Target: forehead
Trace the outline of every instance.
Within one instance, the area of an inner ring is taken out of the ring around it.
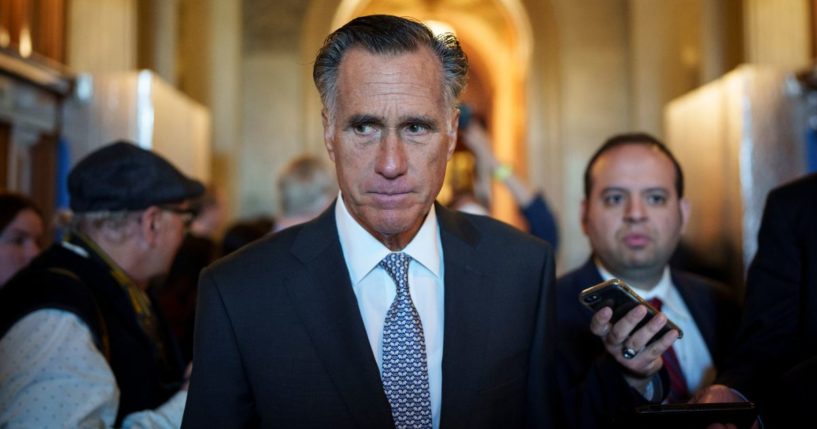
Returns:
[[[43,226],[41,218],[37,213],[30,209],[26,208],[17,213],[16,217],[6,226],[6,231],[20,231],[33,234],[39,234]]]
[[[612,187],[634,190],[649,188],[667,188],[674,191],[676,176],[674,165],[668,156],[652,145],[634,143],[615,147],[605,152],[596,160],[590,172],[594,191]]]
[[[442,100],[442,66],[436,55],[428,47],[421,47],[414,51],[395,54],[376,54],[357,47],[348,50],[344,55],[339,67],[337,84],[338,96],[346,101],[353,96],[361,97],[362,101],[373,102],[378,100],[368,97],[399,96],[410,100],[429,99],[436,101]]]

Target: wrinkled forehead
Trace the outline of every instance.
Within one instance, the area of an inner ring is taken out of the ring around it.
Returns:
[[[435,96],[444,97],[444,83],[442,65],[440,60],[428,47],[419,47],[415,50],[396,53],[375,53],[356,46],[345,53],[340,63],[336,90],[338,96],[348,91],[366,87],[383,90],[392,87],[401,86],[407,91],[415,91],[426,89],[433,92]]]

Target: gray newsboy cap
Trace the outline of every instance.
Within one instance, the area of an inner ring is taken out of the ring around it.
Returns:
[[[70,207],[75,212],[140,210],[156,205],[179,202],[200,196],[204,191],[203,185],[198,181],[187,177],[165,159],[154,152],[140,148],[131,142],[118,141],[107,145],[91,153],[81,160],[71,171],[68,178],[68,189],[70,196]]]

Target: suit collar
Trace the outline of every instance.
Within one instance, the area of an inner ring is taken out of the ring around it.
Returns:
[[[333,205],[315,220],[303,226],[292,246],[292,253],[305,265],[300,274],[286,280],[288,291],[322,361],[344,399],[348,409],[361,427],[392,427],[393,422],[376,363],[371,350],[339,242]],[[478,347],[486,347],[482,334],[491,329],[491,315],[493,283],[485,277],[480,265],[487,262],[476,251],[481,239],[479,231],[463,216],[436,204],[436,210],[444,253],[445,305],[443,368],[443,387],[441,407],[441,426],[454,425],[468,417],[483,365],[479,359],[486,354]]]
[[[468,409],[469,404],[473,404],[478,379],[483,375],[481,357],[486,355],[480,347],[487,347],[483,335],[491,329],[492,287],[493,283],[485,277],[481,264],[487,263],[476,250],[481,240],[479,231],[462,215],[437,205],[437,212],[444,254],[445,290],[445,304],[443,371],[443,386],[441,410],[441,427],[460,425],[473,410]]]
[[[325,368],[343,398],[350,413],[361,427],[393,427],[389,405],[382,387],[379,371],[372,353],[339,243],[333,205],[315,220],[304,225],[291,247],[291,251],[303,264],[305,268],[285,281],[289,294],[300,317]]]

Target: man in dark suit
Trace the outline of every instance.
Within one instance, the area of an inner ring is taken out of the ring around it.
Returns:
[[[817,381],[817,221],[817,174],[812,174],[777,188],[769,193],[758,235],[758,249],[747,273],[746,309],[736,344],[723,371],[719,372],[717,383],[700,395],[701,402],[728,402],[749,399],[757,402],[767,427],[774,428],[801,427],[814,419],[812,410],[817,398],[817,390],[813,389]]]
[[[723,287],[704,279],[669,268],[668,261],[678,243],[689,214],[689,204],[683,197],[683,178],[681,169],[671,152],[659,141],[650,135],[637,133],[614,136],[597,150],[585,169],[585,196],[581,212],[583,230],[589,239],[593,253],[584,265],[560,278],[557,283],[558,366],[559,382],[564,402],[565,426],[594,428],[625,425],[636,405],[666,400],[674,402],[686,401],[697,389],[712,382],[715,369],[735,331],[739,315],[737,306]],[[611,321],[612,311],[608,306],[594,314],[579,303],[581,290],[612,278],[621,279],[663,312],[642,327],[636,325],[646,316],[646,307],[638,306],[617,322]],[[651,344],[647,343],[666,322],[667,318],[673,320],[685,334],[677,343],[678,331],[672,330]]]
[[[206,271],[201,280],[190,393],[183,425],[187,428],[205,427],[426,428],[548,427],[550,398],[547,392],[553,352],[553,259],[548,244],[488,218],[454,213],[433,202],[444,179],[446,162],[454,150],[459,112],[455,104],[466,79],[467,61],[454,35],[434,36],[424,25],[402,18],[380,15],[357,18],[329,35],[314,64],[314,78],[322,98],[325,145],[337,171],[341,197],[316,220],[283,231],[246,248]]]

